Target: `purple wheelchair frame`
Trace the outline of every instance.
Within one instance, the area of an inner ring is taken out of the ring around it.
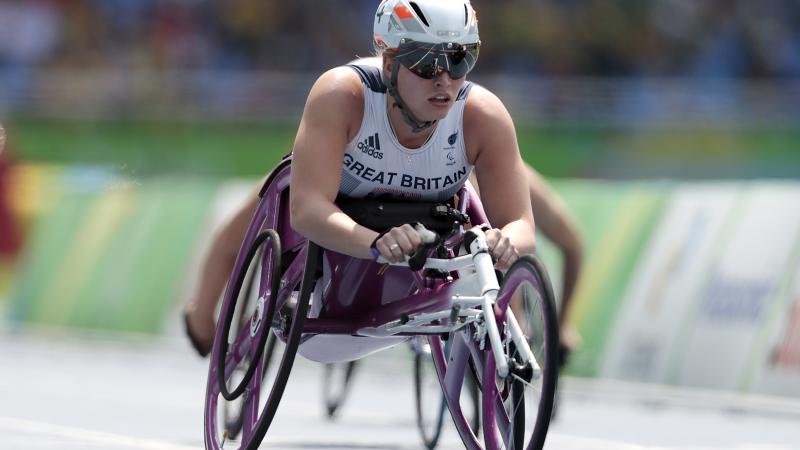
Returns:
[[[339,362],[357,359],[418,335],[428,335],[434,362],[450,411],[460,411],[459,398],[470,355],[477,371],[485,380],[488,373],[494,380],[495,362],[490,345],[481,350],[473,339],[461,338],[462,333],[454,333],[449,358],[445,358],[441,333],[402,333],[388,335],[379,327],[404,316],[450,309],[452,280],[425,276],[422,271],[413,271],[404,267],[384,266],[372,260],[360,259],[325,250],[323,260],[331,274],[330,282],[324,292],[325,301],[318,318],[306,318],[298,351],[302,355],[309,357],[302,349],[317,337],[333,336],[347,336],[363,340],[359,345],[348,348],[342,345],[328,346],[324,362]],[[278,231],[282,253],[295,252],[296,256],[283,272],[281,280],[288,280],[287,286],[296,286],[303,275],[308,242],[290,227],[288,209],[288,189],[290,181],[290,158],[285,158],[269,175],[260,193],[261,201],[249,226],[232,274],[240,273],[245,263],[243,255],[263,230],[272,229]],[[237,363],[271,331],[282,341],[286,340],[279,330],[251,322],[253,328],[245,326],[239,333],[233,346],[228,349],[225,379],[229,377]],[[484,431],[498,428],[491,422],[497,413],[502,419],[502,424],[510,421],[498,395],[496,383],[492,382],[483,384],[483,408]],[[472,224],[488,224],[481,202],[473,188],[468,183],[458,194],[461,211],[468,215]],[[451,415],[467,449],[478,450],[482,448],[463,413]],[[249,436],[258,417],[258,401],[252,401],[244,411],[243,436]],[[290,299],[291,293],[280,287],[274,304],[266,305],[268,317]],[[497,297],[496,322],[502,324],[511,299],[510,294]],[[215,342],[209,370],[209,387],[215,385],[218,376],[217,367],[213,362],[219,358],[220,342]],[[258,296],[270,298],[267,292],[272,281],[269,270],[262,270]],[[249,385],[250,389],[259,388],[263,369],[258,363]],[[211,390],[207,393],[206,408],[216,409],[219,394]],[[213,415],[206,414],[206,445],[209,449],[208,430],[215,430],[217,425]],[[487,449],[494,443],[497,449],[502,441],[497,433],[490,433],[487,437]],[[462,232],[447,240],[446,248],[451,249],[460,242]],[[265,268],[268,264],[271,252],[265,252],[260,263]],[[223,310],[233,301],[226,291]],[[215,340],[226,338],[218,329]],[[499,429],[499,433],[507,433],[508,429]]]

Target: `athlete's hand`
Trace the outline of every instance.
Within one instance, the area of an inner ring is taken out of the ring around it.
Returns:
[[[374,246],[380,253],[381,255],[391,263],[403,262],[406,256],[413,255],[422,244],[422,241],[418,232],[410,224],[405,224],[401,226],[392,228],[375,241]]]
[[[517,250],[513,245],[508,237],[499,229],[494,228],[485,231],[486,239],[490,252],[496,262],[495,266],[499,269],[503,270],[507,269],[518,259],[519,255]]]

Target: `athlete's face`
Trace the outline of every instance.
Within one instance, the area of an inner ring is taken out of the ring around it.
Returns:
[[[464,86],[465,76],[455,80],[444,70],[431,79],[426,79],[416,74],[400,64],[397,85],[399,94],[417,118],[422,121],[429,121],[443,119],[452,107],[460,90]],[[384,68],[390,76],[392,68],[390,64],[399,64],[396,60],[391,60]]]

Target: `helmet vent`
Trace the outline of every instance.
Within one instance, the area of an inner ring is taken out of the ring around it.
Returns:
[[[410,5],[420,19],[426,26],[430,26],[430,25],[425,16],[419,7],[416,2],[409,2]]]
[[[467,7],[466,3],[464,4],[465,20],[465,24],[463,25],[467,26],[469,18],[468,8]]]

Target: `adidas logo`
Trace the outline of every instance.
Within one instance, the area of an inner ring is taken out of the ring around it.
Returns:
[[[376,159],[382,159],[384,154],[380,152],[380,147],[379,134],[375,132],[375,134],[365,139],[357,145],[358,149],[364,153]]]

